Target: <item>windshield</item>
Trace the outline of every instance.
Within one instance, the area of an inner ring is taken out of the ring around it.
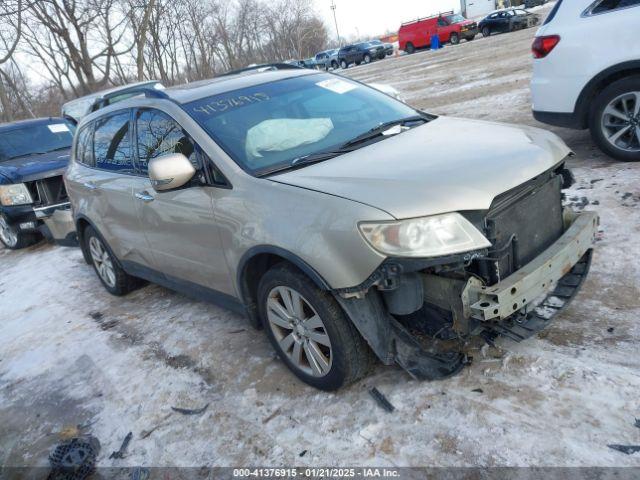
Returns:
[[[458,14],[453,14],[455,15],[448,15],[446,18],[450,24],[458,23],[463,22],[466,20],[462,15]]]
[[[32,155],[48,153],[54,151],[71,148],[73,138],[73,134],[75,127],[71,124],[62,120],[46,124],[32,125],[0,132],[0,162],[15,158]]]
[[[381,124],[415,116],[418,112],[378,91],[353,81],[329,74],[312,74],[255,86],[205,98],[185,105],[185,109],[242,168],[256,176],[290,165],[295,159],[337,148]]]

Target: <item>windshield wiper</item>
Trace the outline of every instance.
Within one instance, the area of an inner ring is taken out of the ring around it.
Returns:
[[[345,143],[342,147],[343,150],[383,135],[386,131],[396,126],[404,126],[409,123],[422,122],[426,123],[429,119],[422,115],[414,115],[416,116],[407,117],[383,123]]]
[[[60,146],[62,147],[58,147],[51,150],[49,150],[45,153],[51,153],[57,151],[70,149],[72,147],[68,146]]]

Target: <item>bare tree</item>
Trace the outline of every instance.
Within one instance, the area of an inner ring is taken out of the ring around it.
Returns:
[[[27,16],[24,26],[24,36],[27,47],[26,51],[45,65],[48,72],[60,86],[69,86],[76,94],[86,94],[101,88],[109,83],[115,57],[130,53],[133,48],[133,44],[123,46],[128,29],[129,16],[118,10],[121,5],[115,0],[39,0],[30,4],[26,10]]]
[[[0,106],[2,109],[2,118],[6,121],[11,121],[14,117],[11,106],[10,97],[6,83],[6,78],[2,66],[11,60],[19,44],[22,35],[24,0],[4,0],[0,5]]]

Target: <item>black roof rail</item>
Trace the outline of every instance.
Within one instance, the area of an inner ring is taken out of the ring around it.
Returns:
[[[232,70],[224,73],[218,76],[228,76],[233,75],[260,70],[264,69],[266,71],[283,70],[287,70],[302,69],[304,68],[293,64],[285,63],[271,63],[256,65],[251,66],[240,69]]]
[[[96,99],[92,105],[89,111],[94,112],[100,109],[116,103],[120,101],[128,99],[132,97],[144,94],[146,98],[151,98],[164,99],[173,101],[165,91],[156,88],[145,86],[135,87],[119,90],[118,91],[106,94]],[[116,99],[119,97],[124,97],[124,98]]]

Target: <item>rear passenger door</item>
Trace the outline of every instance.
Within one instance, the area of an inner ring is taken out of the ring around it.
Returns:
[[[155,269],[163,273],[171,281],[183,281],[193,283],[228,294],[234,294],[220,238],[220,233],[215,221],[212,189],[221,187],[216,186],[212,168],[205,154],[189,135],[171,116],[157,109],[145,108],[136,111],[136,164],[142,182],[133,193],[138,215],[139,227],[145,234],[155,262]],[[151,160],[171,153],[182,153],[193,163],[197,171],[193,180],[183,187],[172,191],[155,192],[148,178],[148,165]]]
[[[127,109],[103,116],[94,121],[90,130],[83,129],[83,136],[78,140],[84,140],[81,152],[89,164],[79,177],[79,188],[83,190],[83,197],[87,203],[82,210],[98,230],[119,260],[146,264],[150,260],[145,254],[148,250],[145,238],[140,230],[137,214],[133,200],[133,190],[137,179],[133,164],[131,111]]]

